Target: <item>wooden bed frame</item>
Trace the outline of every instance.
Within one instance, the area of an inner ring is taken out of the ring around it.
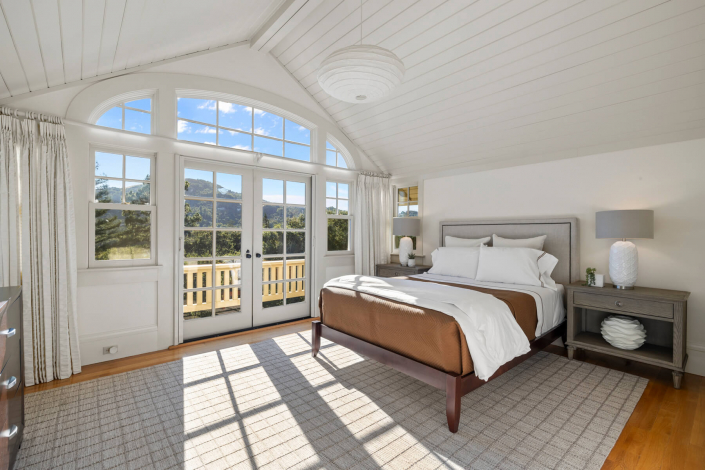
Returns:
[[[558,258],[559,262],[551,275],[557,283],[566,285],[579,280],[579,235],[577,218],[545,218],[543,219],[475,220],[452,220],[440,222],[440,235],[439,246],[443,246],[447,235],[463,238],[476,239],[496,234],[501,237],[515,239],[547,235],[544,245],[544,250]],[[446,412],[449,431],[456,433],[459,425],[461,408],[461,397],[486,383],[473,373],[462,375],[450,374],[324,325],[321,321],[313,321],[312,326],[312,354],[315,358],[319,351],[322,337],[411,376],[446,392]],[[566,344],[567,323],[565,321],[530,342],[530,352],[515,358],[500,367],[488,381],[496,378],[545,348],[561,336]]]
[[[320,348],[321,338],[325,338],[364,356],[368,357],[424,382],[446,392],[446,413],[449,430],[453,433],[457,432],[460,420],[461,406],[461,397],[486,383],[473,373],[462,376],[448,373],[380,347],[324,325],[321,321],[313,321],[312,326],[312,356],[316,357]],[[543,335],[530,342],[531,351],[504,364],[492,375],[488,381],[496,378],[545,348],[561,336],[565,345],[566,323],[565,321]]]

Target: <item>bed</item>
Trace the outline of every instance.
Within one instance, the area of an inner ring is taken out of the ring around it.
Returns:
[[[450,432],[458,432],[461,397],[486,382],[475,375],[473,360],[463,331],[454,318],[439,311],[339,287],[324,287],[319,298],[321,321],[312,322],[312,353],[315,358],[319,350],[321,338],[325,338],[412,376],[446,392],[446,413]],[[426,274],[407,278],[419,283],[430,282],[489,294],[505,303],[529,341],[530,351],[505,363],[488,379],[493,379],[525,360],[565,334],[565,311],[562,285],[555,291],[540,287],[481,282],[470,279]],[[480,238],[494,234],[507,238],[529,238],[547,234],[543,250],[559,259],[552,275],[557,284],[567,284],[579,280],[578,221],[574,218],[552,219],[472,220],[441,221],[439,245],[443,246],[447,235],[460,238]]]

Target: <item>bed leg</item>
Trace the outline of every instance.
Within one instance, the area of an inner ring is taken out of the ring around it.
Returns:
[[[320,321],[312,321],[312,357],[316,357],[318,353],[320,348],[321,336],[321,325],[322,325]]]
[[[458,432],[461,408],[461,389],[461,377],[457,376],[446,375],[446,411],[449,430],[453,433]]]
[[[567,351],[568,346],[567,345],[567,324],[565,324],[562,328],[561,333],[561,337],[563,344],[564,347]]]

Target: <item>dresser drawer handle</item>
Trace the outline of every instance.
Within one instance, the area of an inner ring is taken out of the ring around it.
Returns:
[[[10,428],[2,433],[3,437],[8,437],[6,438],[12,439],[17,434],[18,430],[18,429],[17,425],[12,425]]]
[[[10,337],[14,336],[16,333],[16,329],[14,328],[8,328],[10,329],[0,331],[0,334],[5,335],[9,338]]]
[[[615,306],[619,307],[623,307],[623,303],[620,301],[615,301]]]
[[[17,381],[16,377],[12,376],[4,383],[6,389],[10,390],[10,389],[14,388],[17,383]]]

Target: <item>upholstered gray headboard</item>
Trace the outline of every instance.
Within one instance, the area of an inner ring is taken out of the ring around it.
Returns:
[[[547,235],[543,250],[556,257],[559,261],[551,276],[557,283],[566,284],[578,281],[580,274],[578,218],[550,218],[548,219],[506,219],[484,220],[449,220],[440,222],[440,235],[439,246],[445,246],[445,236],[476,239],[496,234],[501,237],[514,239],[535,237],[542,235]]]

